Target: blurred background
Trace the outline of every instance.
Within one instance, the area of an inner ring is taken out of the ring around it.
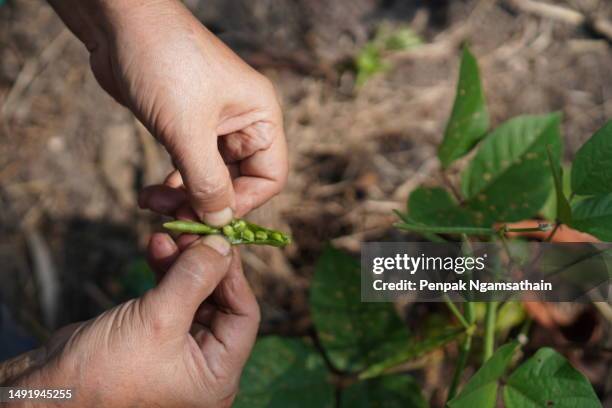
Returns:
[[[255,222],[292,232],[295,243],[284,250],[261,248],[242,250],[246,271],[259,299],[263,313],[262,332],[304,336],[312,331],[306,292],[316,259],[326,242],[357,255],[362,240],[404,240],[408,237],[392,230],[393,209],[403,208],[410,192],[419,184],[440,179],[436,150],[453,102],[461,44],[468,41],[478,59],[494,126],[521,113],[562,112],[567,157],[612,115],[612,2],[605,0],[403,0],[188,0],[187,5],[204,24],[274,82],[283,101],[292,172],[285,192],[250,216]],[[30,339],[0,343],[2,357],[44,340],[52,330],[70,322],[91,318],[114,305],[146,291],[154,282],[143,256],[149,234],[160,229],[161,219],[137,209],[136,194],[143,186],[161,181],[172,167],[165,152],[127,110],[118,105],[100,89],[90,71],[86,49],[70,34],[46,3],[39,0],[0,0],[0,305],[0,329],[15,339],[25,335]],[[602,399],[611,395],[612,336],[603,314],[593,308],[562,307],[552,325],[534,329],[534,346],[554,345],[590,378]],[[444,370],[439,359],[422,366],[426,392],[434,393]],[[407,305],[406,321],[416,327],[423,315],[436,315],[437,305]]]

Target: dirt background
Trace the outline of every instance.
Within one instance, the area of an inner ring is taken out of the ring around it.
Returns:
[[[204,23],[275,83],[283,101],[292,172],[285,192],[252,215],[253,220],[291,231],[296,243],[283,251],[271,249],[242,250],[247,272],[261,302],[263,316],[262,333],[307,334],[311,331],[306,295],[315,260],[326,242],[357,254],[361,240],[406,239],[392,228],[392,209],[403,207],[409,193],[420,183],[434,182],[440,178],[435,152],[453,101],[461,43],[468,40],[479,60],[493,125],[519,114],[561,111],[568,159],[578,145],[612,116],[612,3],[604,0],[571,0],[542,3],[559,5],[572,12],[556,13],[529,0],[431,0],[427,1],[363,0],[256,0],[191,0],[186,3]],[[0,282],[0,299],[23,326],[41,340],[57,326],[91,317],[138,292],[143,252],[149,233],[159,229],[160,219],[136,208],[136,192],[145,185],[161,181],[171,167],[166,154],[138,122],[99,88],[89,69],[87,53],[43,1],[16,0],[0,6]],[[612,354],[608,327],[597,313],[573,319],[572,323],[589,326],[569,329],[570,335],[545,332],[533,341],[558,347],[590,377],[603,399],[612,389],[610,369]],[[425,42],[416,48],[386,55],[393,67],[356,89],[352,60],[381,24],[408,24]],[[435,401],[443,366],[426,375],[426,393]],[[412,319],[428,312],[415,305]]]

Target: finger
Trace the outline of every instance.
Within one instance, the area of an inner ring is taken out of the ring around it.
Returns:
[[[182,234],[177,238],[176,243],[178,247],[181,252],[184,251],[196,241],[200,238],[201,238],[201,236],[192,234]]]
[[[213,359],[221,357],[226,359],[229,354],[237,366],[241,366],[246,362],[257,335],[260,319],[260,313],[258,304],[248,282],[244,276],[239,256],[235,250],[227,275],[220,283],[213,295],[213,299],[217,307],[210,323],[210,336],[205,336],[200,344],[205,357]],[[222,353],[223,349],[229,353]]]
[[[236,196],[236,215],[240,217],[261,205],[280,192],[286,183],[288,172],[288,164],[286,144],[282,133],[275,138],[273,143],[268,149],[256,152],[254,155],[240,162],[240,174],[242,175],[234,180],[234,188]]]
[[[149,264],[155,273],[157,282],[160,282],[165,274],[178,257],[180,252],[176,244],[168,234],[162,233],[155,233],[150,238],[147,251],[147,259]]]
[[[204,326],[210,326],[211,323],[217,310],[217,306],[208,300],[201,304],[194,318],[194,322]]]
[[[180,206],[187,202],[187,194],[185,190],[181,188],[176,188],[165,185],[153,185],[144,188],[140,193],[138,199],[138,206],[143,209],[148,209],[155,212],[166,215],[173,215]]]
[[[190,202],[200,220],[214,226],[221,226],[230,222],[233,216],[232,208],[234,201],[234,193],[229,172],[219,153],[216,138],[195,138],[192,146],[177,145],[176,149],[168,148],[184,181],[189,197]]]
[[[273,142],[274,138],[273,129],[274,125],[269,122],[263,121],[258,121],[237,132],[219,137],[218,143],[220,152],[225,162],[229,164],[237,162],[247,158],[259,151],[269,148]]]
[[[164,181],[164,184],[170,187],[178,188],[180,187],[184,187],[184,184],[181,176],[177,169],[175,170],[168,174],[168,175]]]
[[[191,207],[191,205],[187,202],[185,202],[177,209],[175,213],[175,217],[180,220],[197,221],[198,221],[198,217],[197,215]]]
[[[197,241],[181,254],[170,268],[158,286],[149,291],[145,299],[155,321],[164,329],[172,328],[187,331],[191,325],[195,314],[201,303],[211,295],[220,282],[226,275],[232,258],[230,244],[220,236],[209,236]]]

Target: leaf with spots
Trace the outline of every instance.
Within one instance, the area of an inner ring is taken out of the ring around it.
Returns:
[[[480,78],[479,70],[477,62],[467,46],[463,49],[456,95],[450,118],[447,124],[443,139],[438,151],[438,156],[444,168],[448,167],[452,162],[468,153],[485,134],[489,126],[489,117]]]
[[[460,207],[456,200],[451,196],[449,192],[442,188],[435,188],[419,187],[412,192],[409,198],[407,207],[409,220],[413,222],[427,225],[444,226],[469,226],[473,225],[472,215],[466,210]]]
[[[356,372],[364,369],[374,362],[378,362],[394,354],[399,347],[407,344],[410,340],[409,334],[405,326],[399,318],[392,305],[388,303],[369,303],[361,302],[360,264],[347,254],[332,248],[327,248],[319,259],[311,285],[310,302],[312,319],[321,343],[334,367],[343,371]]]
[[[507,408],[573,408],[577,407],[584,408],[601,408],[602,406],[587,378],[573,367],[562,355],[549,348],[542,348],[531,358],[514,371],[507,380],[503,393],[503,398]]]
[[[426,408],[428,405],[423,396],[419,386],[412,377],[405,375],[392,375],[355,383],[342,391],[340,408],[404,408],[408,407],[413,408]]]
[[[579,195],[592,195],[612,193],[612,166],[609,164],[612,156],[612,121],[609,121],[590,138],[580,149],[577,153],[572,164],[572,175],[571,180],[572,192]]]
[[[504,345],[497,349],[493,355],[481,367],[472,377],[457,396],[447,403],[449,408],[492,408],[496,407],[497,393],[499,386],[499,381],[506,371],[515,353],[519,346],[518,342],[515,341]]]
[[[335,406],[335,392],[333,386],[328,380],[328,372],[323,358],[313,347],[302,340],[270,336],[258,340],[247,363],[242,376],[240,386],[240,391],[233,406],[235,408],[283,408],[287,407],[302,408],[320,407],[331,408]]]
[[[477,225],[489,225],[497,221],[513,222],[532,217],[542,208],[552,188],[552,179],[546,151],[549,146],[553,160],[558,161],[562,150],[560,135],[560,115],[555,113],[547,115],[521,116],[510,120],[501,125],[487,136],[481,144],[477,153],[462,175],[462,190],[467,200],[462,204],[474,213]]]
[[[578,201],[573,205],[571,226],[580,231],[588,233],[606,242],[612,242],[612,194],[607,194],[584,198]]]

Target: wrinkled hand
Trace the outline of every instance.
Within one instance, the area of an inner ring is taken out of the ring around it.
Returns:
[[[229,407],[235,397],[241,372],[256,338],[259,320],[259,308],[242,271],[238,254],[233,254],[227,242],[219,237],[207,237],[192,244],[179,255],[179,250],[169,235],[157,234],[152,237],[149,247],[149,260],[161,279],[161,283],[142,297],[118,306],[87,322],[66,327],[57,333],[43,350],[32,353],[35,368],[13,382],[13,386],[36,388],[73,388],[75,397],[70,406],[86,407]]]
[[[270,81],[252,69],[203,26],[179,1],[95,0],[84,2],[77,0],[50,0],[58,13],[89,49],[92,70],[100,85],[118,101],[130,109],[169,152],[178,171],[165,185],[153,187],[154,203],[163,208],[164,195],[186,194],[199,219],[214,225],[223,225],[231,220],[233,210],[239,217],[262,204],[280,191],[287,178],[287,157],[280,105]]]

